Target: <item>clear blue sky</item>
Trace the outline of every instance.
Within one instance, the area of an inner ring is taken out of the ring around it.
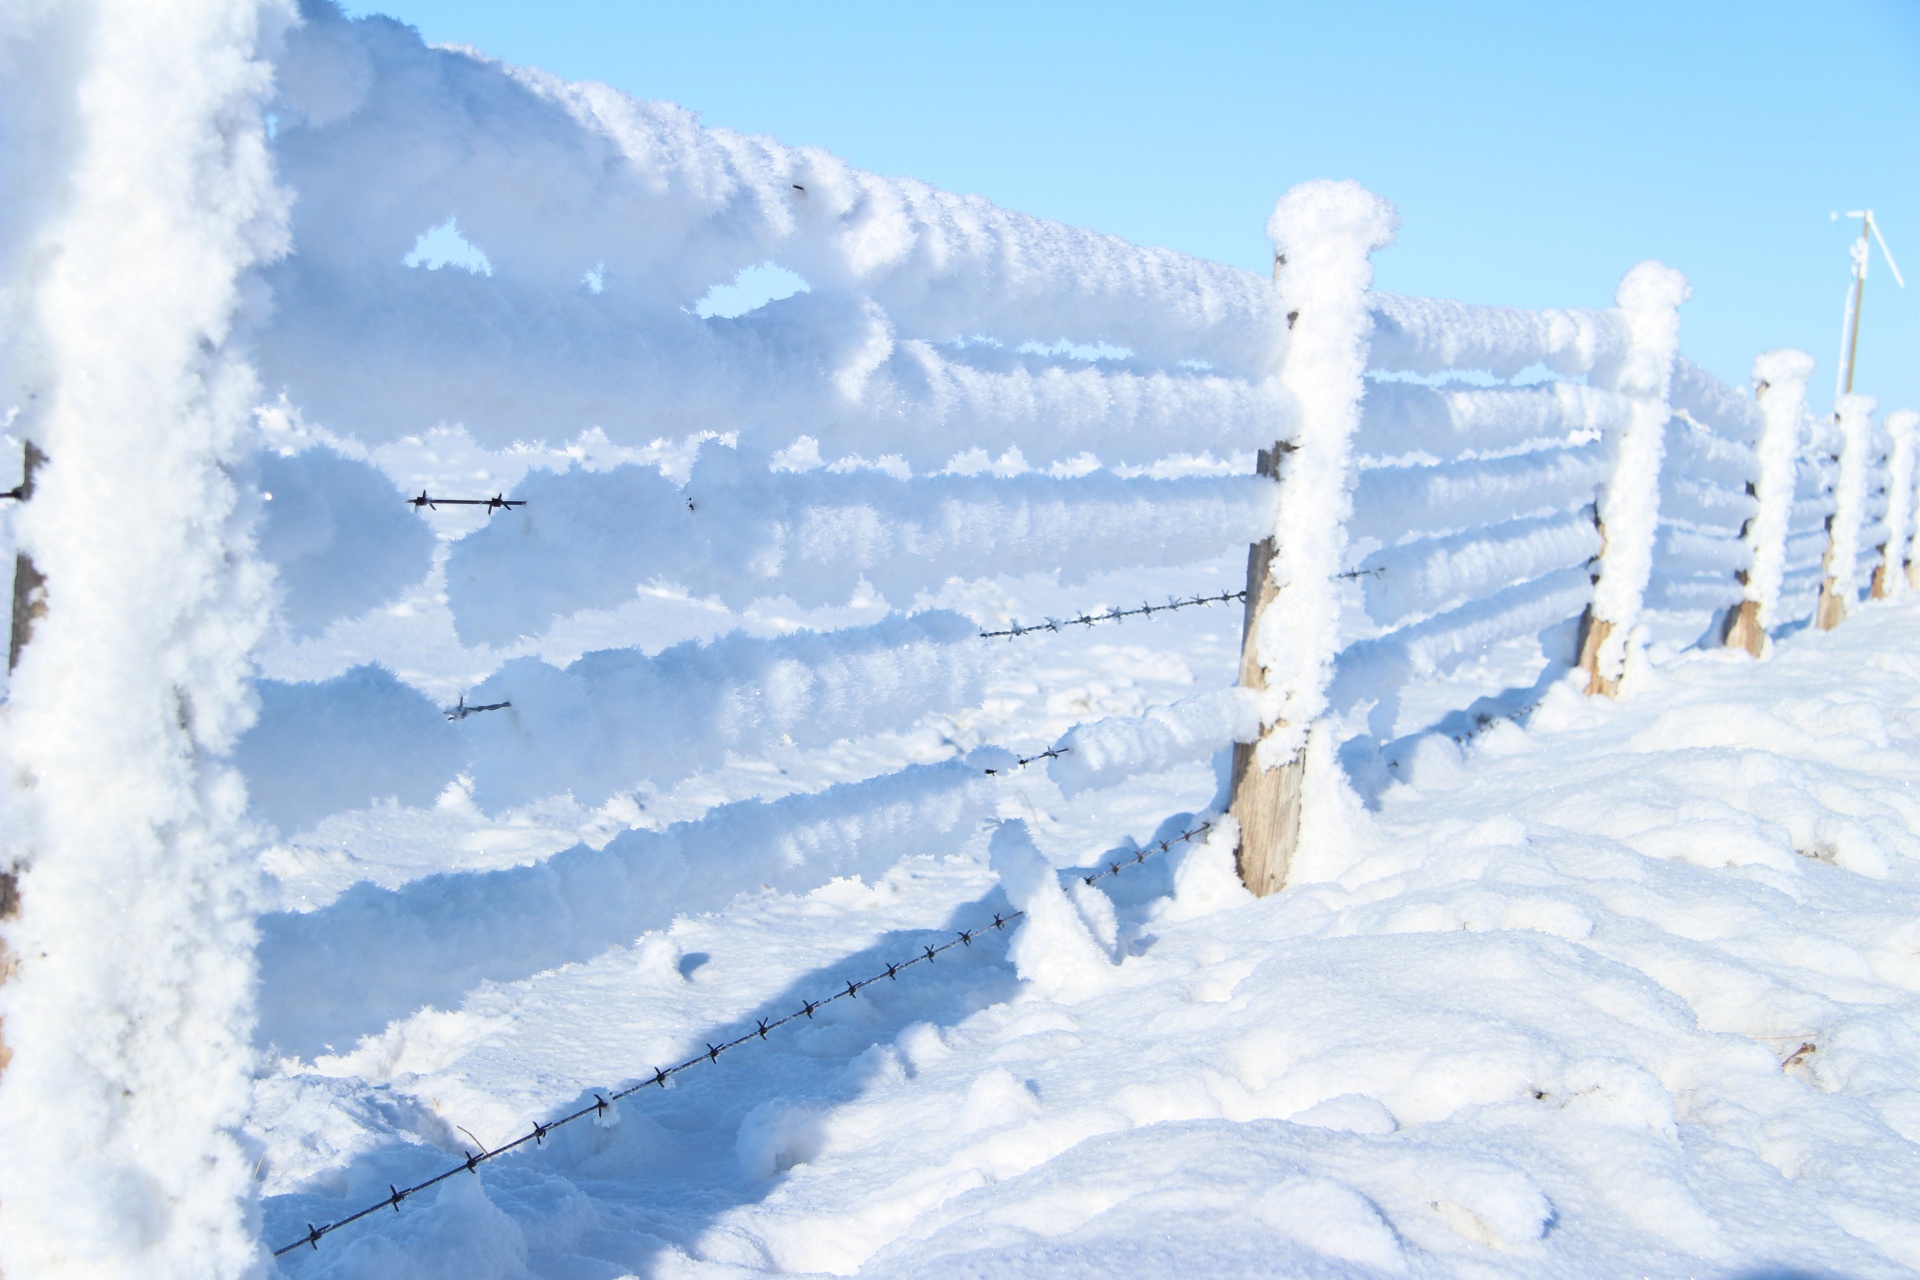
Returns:
[[[1261,230],[1275,196],[1312,176],[1355,177],[1400,207],[1400,243],[1376,258],[1383,289],[1525,306],[1606,305],[1623,270],[1649,256],[1681,268],[1693,282],[1682,347],[1725,379],[1744,385],[1752,355],[1770,346],[1803,346],[1819,360],[1811,401],[1824,411],[1831,393],[1853,225],[1827,215],[1872,205],[1912,287],[1900,292],[1877,254],[1869,280],[1858,384],[1888,407],[1920,404],[1920,0],[1824,0],[1820,3],[1275,3],[821,3],[391,0],[350,9],[391,13],[427,36],[697,110],[707,122],[828,148],[863,167],[984,196],[1010,207],[1264,271],[1269,253]]]

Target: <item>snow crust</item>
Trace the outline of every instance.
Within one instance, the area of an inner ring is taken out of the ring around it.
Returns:
[[[1525,728],[1505,724],[1466,747],[1432,738],[1329,877],[1266,900],[1210,894],[1231,878],[1230,838],[1100,883],[1104,912],[1047,874],[1105,823],[1030,781],[1033,814],[978,838],[986,861],[922,859],[797,897],[765,896],[659,928],[592,960],[473,990],[457,1008],[407,1019],[357,1052],[264,1081],[261,1120],[272,1135],[267,1230],[297,1236],[303,1222],[459,1157],[446,1115],[494,1143],[649,1063],[675,1057],[1010,904],[1044,918],[1026,935],[994,935],[820,1012],[796,1040],[773,1040],[620,1105],[617,1125],[576,1127],[291,1263],[300,1276],[390,1276],[457,1251],[465,1268],[505,1275],[554,1275],[593,1265],[636,1275],[1469,1274],[1595,1276],[1740,1272],[1810,1255],[1842,1274],[1897,1276],[1916,1262],[1906,1184],[1920,1172],[1920,1117],[1912,1084],[1915,740],[1913,605],[1874,605],[1836,632],[1787,635],[1767,663],[1704,651],[1635,673],[1640,694],[1600,704],[1561,684]]]

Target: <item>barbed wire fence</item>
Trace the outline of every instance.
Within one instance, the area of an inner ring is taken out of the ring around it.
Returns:
[[[1096,614],[1083,613],[1071,618],[1048,618],[1038,624],[1024,625],[1013,619],[1005,629],[980,631],[980,639],[1013,638],[1041,632],[1058,633],[1066,626],[1090,626],[1101,623],[1120,621],[1130,617],[1150,617],[1154,614],[1235,601],[1245,601],[1245,589],[1235,592],[1225,592],[1211,596],[1198,595],[1183,599],[1170,598],[1165,605],[1145,603],[1135,608],[1119,610],[1110,609]]]
[[[534,1122],[525,1134],[490,1149],[474,1137],[475,1150],[469,1150],[464,1160],[404,1189],[389,1183],[389,1195],[343,1217],[319,1226],[309,1221],[307,1234],[272,1251],[276,1259],[306,1246],[317,1251],[322,1238],[391,1207],[397,1213],[405,1201],[463,1173],[477,1174],[480,1166],[532,1143],[538,1148],[552,1132],[588,1117],[604,1115],[614,1104],[655,1086],[665,1089],[676,1076],[704,1063],[716,1064],[722,1055],[743,1047],[799,1021],[811,1021],[818,1011],[840,1000],[858,998],[860,991],[877,983],[897,981],[900,974],[922,963],[931,964],[953,947],[970,947],[978,936],[1001,931],[1025,915],[1025,911],[1003,912],[939,945],[927,944],[910,958],[886,964],[883,970],[863,979],[848,980],[842,988],[777,1019],[756,1019],[754,1028],[721,1043],[706,1042],[705,1051],[669,1067],[655,1067],[652,1075],[620,1089],[593,1093],[594,1102],[545,1123]],[[1165,604],[1149,603],[1027,624],[1012,619],[1006,628],[979,631],[979,639],[1016,638],[1042,633],[1059,633],[1070,626],[1088,626],[1246,600],[1246,590],[1169,598]],[[1102,868],[1080,877],[1088,885],[1112,877],[1206,833],[1214,824],[1206,821],[1178,835],[1145,845],[1126,858],[1109,860]],[[480,506],[491,512],[525,505],[524,500],[431,497],[425,490],[406,501],[413,507]],[[988,775],[1004,774],[1065,756],[1072,748],[1054,746],[1030,756],[1017,756],[1011,765],[983,770]],[[450,721],[462,720],[476,713],[509,709],[510,701],[469,706],[462,694],[454,707],[443,712]],[[1377,574],[1380,570],[1343,573],[1343,578]]]
[[[594,1102],[543,1124],[535,1120],[523,1135],[491,1149],[474,1139],[480,1150],[468,1152],[465,1160],[405,1189],[389,1184],[390,1196],[373,1202],[351,1214],[319,1226],[309,1222],[307,1234],[272,1251],[276,1259],[305,1246],[317,1251],[322,1238],[391,1207],[397,1213],[406,1200],[464,1172],[477,1175],[480,1166],[528,1144],[542,1146],[550,1133],[588,1117],[604,1115],[612,1105],[652,1087],[666,1088],[674,1077],[704,1063],[716,1065],[723,1054],[756,1042],[795,1022],[812,1020],[818,1011],[841,1000],[858,998],[860,991],[884,981],[897,981],[900,974],[922,963],[933,964],[940,955],[956,947],[971,947],[975,938],[1003,930],[1026,914],[1022,910],[994,913],[990,921],[956,933],[953,938],[937,946],[930,943],[909,959],[886,963],[883,970],[863,979],[848,980],[842,988],[817,1000],[803,1000],[800,1008],[778,1019],[755,1019],[755,1027],[723,1043],[706,1042],[704,1051],[666,1068],[655,1067],[652,1075],[620,1089],[594,1093]],[[1204,822],[1180,834],[1140,847],[1128,858],[1111,860],[1102,869],[1081,878],[1088,884],[1119,874],[1181,844],[1188,843],[1212,829],[1212,822]]]

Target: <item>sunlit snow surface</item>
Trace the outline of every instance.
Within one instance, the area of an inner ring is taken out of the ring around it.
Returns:
[[[1022,948],[1056,960],[1023,976],[996,934],[618,1105],[615,1124],[583,1122],[281,1260],[294,1276],[709,1277],[802,1273],[933,1276],[1294,1275],[1901,1275],[1920,1268],[1920,1004],[1920,838],[1920,663],[1911,644],[1920,606],[1871,605],[1835,633],[1789,635],[1767,661],[1696,652],[1635,667],[1622,703],[1590,702],[1559,685],[1525,728],[1498,722],[1463,747],[1437,737],[1411,750],[1375,812],[1324,804],[1295,888],[1257,903],[1237,889],[1223,840],[1102,880],[1111,912],[1083,889]],[[330,942],[330,982],[351,993],[387,985],[379,913],[346,911],[345,884],[365,876],[403,892],[438,859],[473,870],[440,882],[453,952],[498,927],[494,977],[350,1042],[280,1060],[255,1093],[267,1241],[276,1246],[461,1159],[476,1140],[495,1146],[608,1087],[639,1079],[1006,909],[986,856],[994,818],[1018,819],[1055,866],[1082,866],[1171,832],[1216,801],[1216,771],[1193,765],[1066,801],[1037,765],[996,780],[977,813],[892,867],[796,895],[764,890],[625,942],[568,953],[565,899],[486,895],[501,870],[645,816],[548,811],[492,821],[461,805],[362,813],[332,847],[280,848],[283,893]],[[998,644],[980,718],[705,776],[660,801],[664,820],[696,820],[708,805],[868,776],[986,742],[1040,748],[1077,721],[1139,710],[1227,683],[1235,664],[1240,616],[1232,606]],[[1235,586],[1239,564],[1086,585],[1065,602],[1043,582],[983,584],[949,603],[983,620]],[[266,1018],[298,1021],[299,1007],[277,1010],[269,959]]]

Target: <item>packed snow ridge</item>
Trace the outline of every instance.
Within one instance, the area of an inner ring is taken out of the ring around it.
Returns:
[[[1816,418],[1804,352],[1762,352],[1737,388],[1682,355],[1686,278],[1658,262],[1626,266],[1611,308],[1524,311],[1373,292],[1398,215],[1352,181],[1305,182],[1276,203],[1272,278],[1032,217],[456,48],[320,0],[89,1],[0,11],[0,459],[14,626],[0,733],[0,903],[0,1272],[10,1277],[733,1277],[755,1275],[1901,1275],[1920,1271],[1920,836],[1918,416],[1850,395]],[[1257,900],[1240,883],[1229,781],[1235,752],[1302,773],[1301,835],[1279,892]],[[812,1004],[917,955],[926,961],[816,1009]],[[667,1087],[604,1097],[704,1054]],[[1010,622],[1108,617],[1009,637]]]

